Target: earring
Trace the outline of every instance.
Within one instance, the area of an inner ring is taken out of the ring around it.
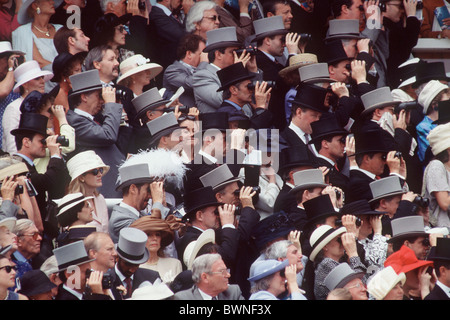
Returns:
[[[40,7],[37,7],[36,12],[38,15],[42,12],[41,11]]]

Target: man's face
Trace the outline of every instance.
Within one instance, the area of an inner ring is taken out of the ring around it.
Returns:
[[[33,159],[41,158],[45,157],[46,153],[46,147],[42,142],[43,138],[45,137],[41,134],[35,134],[33,138],[29,141],[28,148],[28,152]]]
[[[227,290],[229,285],[229,279],[231,275],[227,272],[227,268],[223,260],[220,259],[215,262],[212,265],[210,273],[208,273],[208,287],[209,291],[216,294],[216,295]]]
[[[351,60],[345,60],[340,62],[335,66],[330,66],[329,68],[330,78],[336,81],[345,83],[349,83],[350,79],[350,71],[346,68],[347,64],[350,64]]]
[[[367,291],[365,284],[361,281],[362,280],[358,278],[352,280],[345,285],[344,288],[347,288],[350,292],[352,296],[353,300],[368,300]]]
[[[427,238],[423,237],[419,237],[413,242],[407,242],[406,244],[409,248],[413,250],[418,260],[425,260],[427,255],[427,253],[430,247],[428,241],[424,242],[424,240]]]
[[[331,156],[335,159],[339,159],[343,158],[345,149],[345,136],[343,135],[340,135],[332,137],[331,142],[327,142],[328,147],[328,151],[330,155]]]
[[[224,68],[233,64],[234,64],[234,51],[238,49],[238,47],[228,47],[227,49],[226,47],[224,54],[222,54],[222,63],[223,67],[221,68]]]
[[[199,65],[202,52],[203,52],[203,50],[206,46],[204,42],[200,40],[198,49],[194,52],[192,54],[192,60],[191,62],[194,67],[196,67]]]
[[[233,182],[231,183],[226,185],[222,192],[220,194],[218,201],[225,204],[231,204],[237,206],[241,205],[240,204],[239,193],[236,193],[236,191],[239,191],[239,186],[237,182]]]
[[[393,217],[397,210],[402,197],[401,195],[397,195],[384,200],[383,212],[384,211],[386,211],[390,217]]]
[[[321,114],[320,112],[310,109],[305,109],[304,111],[299,108],[298,107],[296,115],[300,129],[304,132],[310,134],[312,133],[311,123],[320,120]]]
[[[285,29],[289,30],[291,26],[291,24],[293,17],[291,7],[289,4],[282,4],[280,3],[275,5],[275,15],[280,16],[282,16]]]
[[[202,220],[203,227],[206,229],[217,229],[219,226],[219,217],[215,214],[216,206],[205,207],[201,212]]]
[[[385,164],[386,166],[386,161],[384,157],[387,154],[381,153],[375,153],[371,159],[369,156],[368,163],[368,171],[376,175],[380,175],[384,172]]]
[[[31,226],[23,232],[21,236],[18,237],[18,249],[26,258],[30,258],[35,256],[40,253],[40,249],[42,238],[38,230],[35,226]]]
[[[248,84],[252,83],[251,82],[250,80],[244,80],[233,87],[237,88],[235,98],[238,104],[241,106],[245,105],[246,103],[250,103],[252,100],[253,90],[248,89]]]
[[[120,17],[126,14],[128,12],[126,11],[127,5],[126,0],[120,0],[113,8],[114,13],[119,17]]]
[[[268,38],[269,40],[269,46],[268,50],[271,55],[274,56],[282,56],[284,51],[285,45],[285,35],[277,35],[272,39]]]
[[[133,264],[128,262],[123,259],[119,259],[118,262],[118,267],[122,274],[126,277],[130,277],[136,272],[139,267],[139,264]]]
[[[74,42],[73,46],[76,52],[75,53],[81,52],[85,52],[89,51],[89,47],[88,47],[90,39],[90,38],[86,36],[82,30],[78,28],[74,28],[75,36],[74,38],[73,36]]]
[[[86,104],[88,110],[87,112],[93,116],[99,113],[102,109],[102,107],[104,103],[100,90],[97,90],[92,92],[85,94]]]
[[[110,237],[104,236],[106,237],[99,237],[99,241],[98,239],[99,245],[99,250],[94,252],[94,257],[96,260],[96,264],[97,264],[106,268],[104,269],[108,269],[114,267],[117,255],[114,244]],[[105,271],[103,270],[97,270],[100,271]]]
[[[137,199],[137,207],[136,209],[140,211],[145,209],[148,205],[149,200],[151,197],[150,184],[148,183],[143,184],[138,190]]]
[[[206,32],[210,31],[211,30],[218,29],[220,23],[219,16],[215,9],[211,9],[209,10],[205,10],[203,13],[203,18],[198,22],[197,23],[197,27],[196,27],[199,34],[203,36],[204,34],[206,37]]]
[[[353,19],[360,20],[363,13],[363,12],[360,11],[359,6],[362,5],[362,1],[360,0],[353,0],[353,4],[349,9],[348,15],[348,19]]]
[[[96,67],[99,71],[100,75],[100,79],[105,82],[109,82],[117,78],[119,73],[119,63],[113,50],[107,49],[109,50],[106,50],[102,60],[98,63]]]
[[[17,235],[9,230],[7,227],[3,226],[1,226],[0,229],[0,247],[1,247],[5,248],[6,246],[11,245],[13,250],[17,250]]]
[[[386,9],[385,16],[391,20],[396,23],[400,21],[405,11],[403,5],[402,1],[394,0],[386,3]]]
[[[344,41],[342,41],[344,50],[346,53],[347,57],[351,58],[355,58],[358,52],[357,45],[357,40],[355,39],[347,39]]]

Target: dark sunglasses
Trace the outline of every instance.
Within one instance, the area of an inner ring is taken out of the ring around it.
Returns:
[[[126,28],[122,25],[118,26],[117,25],[116,30],[117,30],[121,33],[123,33],[125,29]]]
[[[94,170],[87,172],[93,174],[95,176],[99,175],[97,174],[99,173],[103,174],[104,170],[103,168],[95,168],[97,169],[92,169]]]
[[[1,269],[5,269],[5,271],[9,274],[12,270],[16,271],[17,270],[17,266],[12,266],[8,265],[6,266],[0,267],[0,271]]]
[[[427,247],[430,246],[430,242],[428,238],[426,238],[421,242],[423,246]]]
[[[209,19],[213,21],[218,21],[216,20],[220,21],[220,19],[221,21],[220,16],[216,15],[214,15],[210,17],[204,17],[202,18],[206,19],[204,18]]]

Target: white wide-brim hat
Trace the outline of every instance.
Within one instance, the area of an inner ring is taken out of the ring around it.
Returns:
[[[368,282],[367,287],[367,291],[377,300],[383,300],[390,291],[400,282],[404,284],[406,280],[406,275],[402,272],[398,274],[395,271],[391,266],[389,266],[377,272]]]
[[[11,232],[12,232],[16,224],[17,220],[17,218],[13,217],[8,217],[1,220],[0,221],[0,227],[4,226],[5,227]]]
[[[125,79],[133,75],[143,71],[150,70],[151,74],[150,79],[152,79],[162,72],[163,68],[161,65],[155,63],[151,63],[149,59],[139,54],[136,54],[122,61],[119,67],[121,74],[117,81],[118,85]]]
[[[20,86],[29,81],[43,76],[45,82],[49,81],[53,77],[53,73],[49,71],[43,70],[40,69],[38,62],[34,60],[30,60],[23,63],[17,67],[14,71],[14,76],[17,81],[13,89],[13,92],[18,93]]]
[[[33,21],[33,19],[27,13],[28,9],[35,0],[28,0],[24,2],[23,2],[17,14],[17,20],[20,25],[23,25]],[[63,1],[64,0],[54,0],[54,6],[55,10],[60,6]]]
[[[69,172],[71,179],[71,183],[77,178],[83,174],[97,168],[103,168],[104,170],[102,176],[103,176],[110,170],[110,166],[106,165],[98,155],[92,150],[81,152],[77,154],[71,158],[67,161],[67,168]]]
[[[314,262],[314,260],[319,252],[323,249],[323,247],[329,243],[330,241],[346,232],[346,228],[342,227],[335,229],[328,225],[322,225],[315,230],[311,235],[310,239],[310,243],[312,247],[312,250],[309,259]]]
[[[183,256],[183,261],[185,265],[186,265],[188,270],[192,270],[192,265],[200,249],[206,244],[211,243],[215,243],[215,234],[214,230],[210,229],[206,229],[197,239],[197,240],[190,242],[185,249]]]

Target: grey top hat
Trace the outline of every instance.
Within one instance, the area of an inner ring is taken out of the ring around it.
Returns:
[[[322,170],[318,169],[305,169],[307,170],[302,170],[294,173],[293,178],[295,187],[289,191],[290,194],[294,194],[301,190],[318,187],[325,187],[328,185],[324,181]]]
[[[394,101],[389,87],[385,86],[368,92],[362,95],[361,98],[364,106],[364,110],[362,111],[361,115],[365,115],[374,110],[380,108],[397,105],[401,103],[401,101]]]
[[[55,256],[58,266],[58,271],[62,271],[66,269],[71,266],[74,266],[93,261],[96,259],[90,259],[85,248],[83,240],[80,240],[54,249],[53,253]]]
[[[280,16],[271,16],[273,17],[264,18],[253,21],[253,24],[255,32],[255,36],[254,41],[257,41],[266,37],[281,34],[287,34],[288,30],[284,28],[283,18]]]
[[[331,19],[329,22],[328,36],[325,39],[326,41],[336,39],[363,39],[364,37],[360,35],[359,28],[359,20],[355,19]]]
[[[152,110],[159,106],[167,104],[170,100],[163,99],[160,94],[158,89],[155,87],[146,91],[132,100],[132,103],[135,109],[136,113],[136,119],[141,117],[143,114],[149,110]]]
[[[391,220],[392,236],[388,241],[389,243],[402,238],[407,237],[421,236],[428,237],[428,233],[425,232],[424,225],[424,220],[422,216],[408,216],[406,217],[398,218]]]
[[[352,280],[357,278],[362,279],[365,273],[363,272],[356,272],[350,267],[348,263],[341,263],[333,269],[326,277],[324,281],[326,287],[331,291],[337,288],[343,288],[346,284]]]
[[[213,189],[215,191],[229,183],[239,181],[239,177],[235,177],[232,173],[228,165],[224,164],[212,170],[199,178],[201,181],[204,187],[211,186]]]
[[[233,47],[238,46],[236,47],[241,47],[242,45],[237,39],[236,27],[223,27],[213,30],[207,31],[206,35],[207,39],[206,46],[202,52],[209,52],[220,48]]]
[[[80,94],[86,92],[102,89],[102,84],[100,80],[99,72],[96,68],[91,70],[86,71],[70,76],[69,78],[71,82],[72,87],[72,91],[69,95],[69,97]]]
[[[175,130],[180,128],[176,117],[174,113],[170,112],[163,115],[147,123],[147,126],[150,132],[151,136],[149,141],[149,145],[153,145],[163,136],[167,135],[171,133]]]
[[[369,184],[372,194],[372,199],[369,200],[369,203],[386,197],[403,194],[405,192],[402,187],[400,182],[400,178],[397,176],[389,176],[372,182]]]
[[[329,73],[328,68],[328,64],[326,63],[317,63],[309,65],[303,67],[299,69],[300,81],[304,83],[333,82],[335,82],[335,80],[331,79]]]
[[[153,178],[150,174],[148,163],[136,163],[138,164],[127,165],[123,165],[118,169],[119,173],[118,179],[119,183],[115,190],[123,189],[123,188],[132,184],[143,183],[149,183],[153,182]]]
[[[147,261],[149,257],[149,252],[146,247],[146,243],[148,239],[146,233],[139,229],[130,227],[127,227],[120,230],[119,239],[116,248],[118,254],[121,258],[130,263],[135,264],[141,264]]]

